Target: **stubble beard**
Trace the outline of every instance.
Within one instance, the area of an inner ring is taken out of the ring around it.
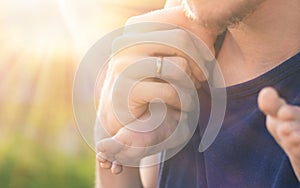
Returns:
[[[255,11],[260,4],[267,0],[182,0],[182,4],[186,13],[186,16],[196,23],[208,28],[216,30],[220,33],[224,31],[227,27],[231,27],[235,26],[239,23],[246,17]]]

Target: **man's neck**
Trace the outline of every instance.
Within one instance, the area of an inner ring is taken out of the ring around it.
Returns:
[[[267,0],[252,14],[246,18],[238,25],[228,29],[224,42],[218,57],[218,61],[220,65],[227,86],[241,83],[254,78],[280,64],[300,51],[300,5],[299,0]]]

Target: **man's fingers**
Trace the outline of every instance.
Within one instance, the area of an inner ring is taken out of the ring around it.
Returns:
[[[182,57],[178,56],[172,56],[170,57],[163,57],[163,61],[162,70],[161,74],[162,78],[170,79],[179,82],[177,83],[184,87],[200,88],[200,83],[203,79],[203,72],[201,72],[200,68],[194,63]],[[186,79],[190,79],[194,84],[195,85],[190,85],[188,80]],[[198,75],[194,73],[196,72],[194,71],[198,71]],[[195,70],[198,69],[200,70]]]
[[[126,67],[134,62],[145,57],[157,57],[162,56],[166,57],[173,56],[180,56],[185,58],[192,71],[195,77],[200,81],[204,80],[208,75],[205,65],[206,62],[210,62],[214,57],[207,48],[205,44],[198,42],[201,44],[195,44],[196,39],[184,30],[180,29],[170,29],[172,30],[155,31],[144,33],[137,34],[123,35],[115,39],[113,45],[113,51],[119,53],[116,53],[113,59],[120,59],[115,63],[116,67],[114,72],[119,73],[123,72]]]
[[[111,71],[114,72],[115,76],[122,76],[118,79],[122,79],[123,82],[121,86],[125,84],[131,84],[138,80],[142,80],[146,78],[159,78],[167,82],[174,83],[183,87],[192,89],[196,88],[200,88],[200,81],[202,81],[203,74],[202,72],[198,72],[198,76],[194,73],[197,66],[187,60],[183,57],[179,56],[159,56],[155,57],[141,57],[137,59],[133,59],[121,57],[118,61],[113,63],[115,64]],[[132,61],[135,61],[135,63],[128,63]],[[199,71],[202,71],[198,66]],[[127,82],[124,81],[127,79]]]
[[[130,33],[122,35],[114,39],[112,46],[112,52],[120,52],[125,53],[136,52],[135,54],[143,56],[150,56],[154,54],[159,54],[168,56],[176,54],[181,55],[183,54],[183,51],[196,51],[195,46],[190,34],[185,30],[174,27],[174,28],[166,30],[156,30],[148,32],[138,33]],[[202,53],[204,51],[199,51],[198,55]],[[147,25],[143,26],[147,28]]]
[[[281,106],[285,105],[286,103],[283,99],[278,96],[278,94],[275,89],[271,88],[272,87],[268,87],[261,90],[258,97],[258,103],[259,107],[263,113],[264,112],[267,116],[268,115],[275,117],[276,117]]]
[[[151,82],[143,81],[139,83],[131,90],[129,102],[133,103],[128,105],[137,105],[146,104],[152,102],[156,99],[160,99],[162,101],[166,104],[176,109],[180,109],[184,111],[190,111],[194,109],[191,93],[188,92],[188,90],[179,89],[177,90],[171,85],[167,83],[157,82]],[[180,99],[179,95],[183,96]]]

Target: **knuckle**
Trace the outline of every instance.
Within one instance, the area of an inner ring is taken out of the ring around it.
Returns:
[[[175,39],[177,40],[178,44],[181,44],[183,48],[184,47],[188,47],[188,46],[190,43],[190,37],[189,35],[185,30],[181,29],[175,29],[174,33],[174,37],[176,37]]]
[[[164,99],[170,99],[170,101],[174,102],[178,100],[178,96],[176,91],[170,84],[166,84],[164,89],[162,91],[162,95]]]
[[[277,124],[276,121],[273,117],[269,116],[267,116],[266,121],[267,128],[273,131],[276,130],[277,125],[276,127]]]
[[[183,40],[187,40],[189,37],[189,35],[185,30],[181,29],[175,29],[175,33],[179,39]]]
[[[186,95],[184,99],[184,103],[181,105],[183,105],[183,109],[189,111],[193,110],[194,108],[194,103],[191,96],[190,95]]]
[[[112,59],[109,63],[109,70],[111,74],[112,75],[116,76],[121,74],[124,69],[124,63],[121,58],[116,58]]]
[[[137,23],[140,19],[140,16],[135,16],[131,17],[128,19],[127,20],[125,23],[126,26],[129,25]]]
[[[184,58],[180,57],[178,58],[177,59],[177,64],[176,62],[177,66],[181,69],[180,70],[186,73],[190,72],[189,71],[189,66],[187,62]]]
[[[268,123],[266,125],[268,131],[274,136],[276,136],[277,135],[276,130],[272,124]]]
[[[291,132],[290,127],[289,129],[290,124],[282,124],[281,126],[277,128],[277,134],[281,137],[285,137],[289,136]]]
[[[194,95],[191,91],[191,90],[180,87],[178,89],[178,98],[180,101],[182,110],[186,111],[187,109],[187,111],[192,110],[192,109],[194,106],[194,101],[195,103],[194,99],[195,99]]]
[[[185,78],[190,76],[191,72],[191,70],[188,63],[185,58],[181,57],[177,56],[179,57],[173,57],[169,59],[168,64],[167,66],[171,68],[168,69],[168,72],[166,74],[170,76],[171,79],[176,80],[181,80],[185,79]]]

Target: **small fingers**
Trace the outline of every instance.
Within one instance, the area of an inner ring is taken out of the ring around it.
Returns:
[[[290,131],[288,134],[281,133],[283,132],[279,129],[277,132],[278,132],[278,136],[280,140],[280,142],[278,142],[288,155],[295,156],[293,157],[297,156],[300,157],[300,136],[299,132],[300,124],[299,122],[292,121],[294,122],[288,122],[281,125],[279,126],[286,127],[291,130]]]
[[[266,123],[267,128],[268,130],[278,143],[281,143],[282,138],[283,138],[289,135],[291,131],[291,127],[286,125],[287,124],[283,124],[283,122],[279,120],[278,119],[271,116],[267,116]]]
[[[300,121],[300,108],[297,106],[290,105],[286,104],[288,105],[283,105],[278,111],[278,118],[282,120],[293,121]]]
[[[278,94],[275,89],[274,89],[270,87],[266,87],[260,91],[258,98],[258,103],[259,107],[263,113],[264,112],[267,116],[268,115],[275,117],[277,116],[278,111],[282,105],[286,104],[286,103],[283,99],[278,96]]]
[[[275,118],[271,116],[267,116],[267,129],[279,144],[286,143],[288,143],[289,145],[293,145],[295,142],[300,142],[300,121],[282,121],[277,118]]]
[[[291,132],[286,141],[292,146],[299,146],[300,148],[300,136],[299,131],[296,130],[296,131]],[[292,124],[291,126],[296,126]],[[299,127],[299,124],[298,125]]]

